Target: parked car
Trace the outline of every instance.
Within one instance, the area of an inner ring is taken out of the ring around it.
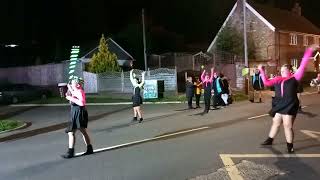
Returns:
[[[45,99],[51,95],[51,92],[48,90],[40,87],[28,85],[29,84],[11,84],[7,85],[4,85],[0,86],[0,103],[3,104],[15,104],[17,103],[24,102],[37,99]]]

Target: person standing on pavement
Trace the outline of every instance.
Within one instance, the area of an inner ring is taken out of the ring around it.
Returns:
[[[293,130],[293,126],[299,107],[299,101],[297,96],[298,82],[301,80],[308,62],[308,61],[312,54],[319,46],[315,45],[311,45],[305,52],[299,67],[296,72],[292,75],[292,66],[286,64],[281,67],[281,76],[276,77],[271,80],[266,78],[264,67],[260,65],[259,68],[263,82],[265,86],[275,86],[275,96],[272,100],[272,108],[269,113],[273,118],[273,122],[269,133],[269,137],[260,145],[272,145],[273,140],[277,133],[282,122],[283,123],[285,135],[287,143],[287,147],[288,153],[294,153],[293,142],[294,134]]]
[[[200,105],[200,100],[202,87],[202,83],[197,76],[196,80],[195,84],[194,82],[195,90],[196,104],[196,108],[201,108]]]
[[[253,100],[250,101],[253,102],[254,102],[254,98],[256,93],[258,93],[259,97],[259,101],[261,104],[262,100],[262,95],[261,90],[265,89],[264,88],[264,87],[261,77],[259,69],[256,68],[255,71],[254,75],[252,77],[252,86],[254,90],[253,91]]]
[[[208,113],[210,108],[210,103],[212,95],[211,93],[212,89],[212,85],[213,79],[214,68],[211,68],[211,73],[210,77],[209,75],[205,70],[202,72],[201,79],[204,90],[204,96],[205,108],[203,113]]]
[[[222,86],[221,98],[226,106],[227,105],[229,104],[229,97],[230,93],[229,84],[227,77],[225,77],[221,72],[220,75]]]
[[[83,139],[87,146],[86,152],[82,155],[86,155],[93,154],[93,147],[92,147],[90,138],[88,134],[87,128],[88,120],[88,113],[85,106],[86,104],[86,99],[84,91],[80,82],[80,79],[76,78],[71,81],[71,86],[70,84],[66,85],[68,86],[68,91],[66,94],[66,99],[70,101],[71,105],[71,120],[70,120],[66,130],[66,133],[68,133],[69,141],[69,148],[66,154],[62,155],[62,157],[68,159],[74,157],[74,148],[76,139],[75,134],[78,129],[79,129],[83,136]]]
[[[186,96],[188,103],[188,109],[193,109],[192,102],[192,101],[194,94],[194,85],[192,81],[192,77],[191,76],[187,76],[186,79]]]
[[[221,106],[225,107],[226,105],[222,99],[222,96],[221,96],[223,92],[223,84],[222,80],[220,76],[220,74],[216,73],[214,73],[214,77],[213,84],[212,88],[214,93],[213,103],[213,107],[216,108],[217,106]]]
[[[137,116],[139,116],[139,122],[140,124],[143,120],[141,108],[142,100],[141,93],[141,89],[143,88],[145,81],[145,72],[142,72],[142,82],[133,72],[133,68],[130,72],[130,80],[132,84],[134,89],[133,90],[132,103],[133,101],[133,110],[134,116],[132,121],[137,121]]]

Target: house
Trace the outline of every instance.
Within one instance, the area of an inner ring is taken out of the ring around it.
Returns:
[[[117,61],[118,61],[119,66],[123,68],[124,69],[130,69],[132,66],[133,61],[135,61],[135,59],[125,50],[111,38],[108,38],[106,41],[110,52],[115,53],[118,59]],[[99,46],[98,46],[93,49],[80,58],[79,58],[82,62],[86,64],[89,63],[93,55],[98,52],[99,48]]]
[[[252,67],[260,62],[274,66],[278,69],[283,64],[291,64],[294,66],[298,66],[305,50],[308,45],[315,44],[319,44],[320,40],[320,29],[310,22],[309,20],[302,16],[302,10],[298,2],[295,4],[291,11],[279,9],[264,5],[257,4],[251,1],[247,1],[245,4],[246,12],[246,17],[247,37],[252,39],[254,47],[254,55],[255,59],[249,59],[249,67]],[[243,34],[243,0],[238,0],[234,5],[231,11],[217,34],[207,50],[207,52],[214,52],[216,49],[217,39],[222,30],[227,26],[234,28]],[[310,61],[310,63],[306,69],[310,72],[319,70],[319,60]],[[312,57],[312,59],[316,58],[318,57]]]

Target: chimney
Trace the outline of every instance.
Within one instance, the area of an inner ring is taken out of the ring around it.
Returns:
[[[296,14],[300,16],[301,16],[301,7],[299,3],[297,2],[295,2],[294,6],[291,11]]]

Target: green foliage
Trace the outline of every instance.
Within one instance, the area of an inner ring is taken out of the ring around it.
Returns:
[[[229,52],[243,57],[244,55],[244,46],[243,33],[238,31],[234,28],[229,26],[225,26],[223,30],[220,33],[217,39],[217,44],[216,46],[217,50],[222,51]],[[250,36],[247,36],[248,52],[248,57],[250,58],[254,58],[254,53],[255,48],[253,40]]]
[[[0,131],[4,131],[13,129],[18,127],[22,125],[22,122],[17,121],[13,120],[0,120]]]
[[[89,64],[89,71],[95,73],[102,73],[110,71],[114,72],[115,71],[120,71],[121,69],[118,64],[117,60],[117,56],[113,53],[109,51],[107,43],[105,38],[103,34],[100,40],[99,49],[98,53],[94,54]]]

